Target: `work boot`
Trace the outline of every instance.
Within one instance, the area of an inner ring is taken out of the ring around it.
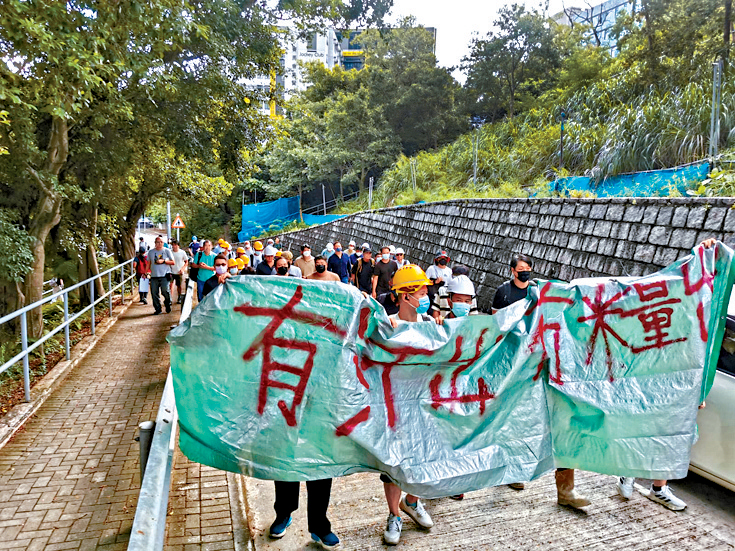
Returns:
[[[575,492],[574,485],[574,469],[565,469],[563,470],[556,470],[555,475],[557,489],[558,501],[560,505],[568,506],[574,508],[579,508],[587,506],[591,503],[587,498]]]

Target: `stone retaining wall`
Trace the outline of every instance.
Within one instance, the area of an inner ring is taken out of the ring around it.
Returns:
[[[693,246],[709,236],[730,241],[735,231],[735,198],[601,198],[597,199],[492,199],[456,200],[363,212],[326,224],[280,235],[285,249],[291,249],[298,256],[301,243],[309,243],[317,255],[329,241],[341,240],[346,249],[348,241],[367,242],[374,248],[388,243],[405,249],[409,260],[425,268],[431,264],[437,249],[446,249],[455,263],[467,264],[476,285],[480,310],[488,311],[496,288],[509,277],[509,261],[514,253],[524,252],[535,260],[534,271],[538,277],[565,280],[594,276],[637,276],[655,272],[687,254]]]

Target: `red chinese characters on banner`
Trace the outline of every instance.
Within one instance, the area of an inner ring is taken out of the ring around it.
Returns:
[[[692,282],[691,279],[689,265],[685,263],[682,267],[682,271],[685,290],[685,295],[690,296],[698,292],[705,286],[709,288],[710,292],[713,292],[714,286],[714,278],[717,272],[709,273],[706,269],[704,258],[704,247],[700,245],[697,250],[697,254],[702,275],[698,281]],[[705,307],[701,299],[696,310],[700,328],[700,337],[704,343],[708,338],[707,324],[705,317]]]
[[[549,377],[550,381],[560,385],[564,384],[561,377],[561,363],[559,358],[561,325],[557,322],[549,323],[546,322],[542,313],[539,318],[538,326],[531,337],[531,342],[529,346],[529,353],[533,353],[541,349],[541,357],[537,366],[537,371],[533,379],[534,381],[538,379],[542,371],[545,364],[551,359],[549,353],[544,336],[546,332],[552,332],[554,359],[554,365],[549,368]],[[526,315],[532,313],[534,309],[548,303],[573,304],[573,300],[571,298],[548,295],[552,287],[551,282],[547,282],[541,290],[537,303],[526,312]]]
[[[276,333],[286,319],[320,327],[341,337],[346,337],[346,332],[337,326],[332,319],[308,312],[295,311],[295,307],[301,300],[303,296],[302,286],[298,286],[293,296],[283,308],[256,307],[246,304],[235,307],[234,310],[247,316],[265,316],[274,318],[258,336],[243,355],[244,361],[251,361],[259,352],[263,353],[261,376],[258,397],[258,414],[263,415],[267,402],[269,389],[280,389],[294,393],[290,406],[283,400],[278,400],[277,405],[289,426],[297,426],[295,413],[303,398],[313,366],[314,358],[317,351],[314,342],[290,340],[277,337]],[[273,357],[274,348],[286,350],[306,352],[306,356],[302,368],[276,361]],[[279,372],[294,375],[299,378],[296,385],[277,380],[273,376]]]
[[[601,335],[605,348],[606,364],[610,381],[614,380],[611,344],[612,338],[635,354],[654,349],[660,349],[675,343],[686,341],[687,337],[671,338],[668,331],[671,327],[674,310],[671,306],[682,302],[680,298],[670,298],[666,280],[645,284],[636,284],[617,293],[611,299],[603,300],[604,284],[598,284],[595,299],[583,297],[584,302],[592,312],[591,315],[579,317],[578,322],[594,321],[593,333],[588,344],[587,366],[591,364],[598,339]],[[611,326],[608,321],[608,316],[616,316],[620,319],[636,317],[640,323],[644,333],[643,344],[631,344],[621,337]],[[634,291],[637,295],[642,306],[628,310],[623,309],[616,303]]]
[[[478,403],[480,416],[485,412],[487,402],[494,398],[494,394],[490,392],[483,378],[478,378],[478,392],[474,394],[468,394],[460,395],[457,386],[457,381],[460,374],[474,364],[480,357],[482,353],[482,347],[487,329],[484,329],[475,345],[475,351],[473,356],[461,361],[463,337],[459,335],[455,342],[455,352],[448,363],[452,364],[456,363],[460,365],[454,370],[450,382],[450,391],[449,396],[442,396],[440,392],[440,386],[443,378],[441,374],[437,374],[430,382],[430,390],[433,408],[438,409],[443,405],[447,405],[452,413],[456,404]]]
[[[358,371],[358,379],[365,387],[369,389],[367,382],[359,371],[361,369],[365,370],[376,366],[382,368],[381,379],[383,389],[388,425],[391,429],[395,429],[397,419],[397,415],[395,407],[391,376],[392,369],[397,365],[405,363],[410,356],[432,356],[435,351],[407,346],[403,347],[391,348],[370,339],[370,343],[394,355],[394,360],[387,362],[380,362],[364,357],[360,367],[356,357],[355,364]],[[369,419],[370,407],[368,406],[336,428],[336,436],[348,436],[357,425]]]

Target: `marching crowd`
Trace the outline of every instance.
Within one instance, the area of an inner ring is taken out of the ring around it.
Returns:
[[[150,288],[155,314],[161,314],[159,292],[163,295],[166,312],[171,311],[171,296],[176,286],[178,302],[183,302],[182,281],[188,270],[188,277],[197,282],[197,295],[200,300],[230,277],[247,274],[280,276],[338,282],[353,285],[366,295],[377,300],[384,308],[392,325],[422,321],[442,324],[444,320],[478,314],[475,289],[468,266],[457,264],[450,267],[451,259],[445,250],[436,251],[432,265],[425,270],[407,260],[404,249],[388,245],[374,251],[367,242],[360,245],[351,240],[345,250],[340,242],[329,243],[315,256],[309,244],[302,244],[297,258],[289,251],[284,251],[279,238],[244,243],[235,250],[221,238],[214,247],[209,240],[198,241],[196,235],[185,251],[174,241],[165,245],[162,236],[157,236],[154,249],[148,250],[142,245],[136,258],[136,272],[140,285],[141,302],[147,304],[146,288]],[[422,528],[429,529],[435,524],[418,496],[405,494],[386,474],[380,475],[389,512],[386,528],[383,535],[385,543],[392,545],[399,543],[403,522],[401,511]],[[335,549],[340,543],[327,517],[332,479],[307,482],[308,502],[308,527],[313,539],[325,549]],[[509,266],[511,278],[498,288],[494,297],[491,314],[525,298],[532,281],[533,259],[518,253],[512,258]],[[277,482],[275,505],[276,518],[268,531],[272,538],[282,538],[292,521],[292,514],[298,507],[299,482]],[[575,489],[574,469],[558,468],[555,473],[558,504],[581,509],[591,502]],[[655,480],[644,496],[673,510],[683,510],[687,505],[672,493],[665,480]],[[632,496],[634,479],[622,477],[617,482],[618,493],[627,500]],[[526,488],[523,482],[508,485],[518,491]],[[710,247],[715,240],[709,240],[703,244]],[[464,495],[455,495],[453,499],[462,499]]]

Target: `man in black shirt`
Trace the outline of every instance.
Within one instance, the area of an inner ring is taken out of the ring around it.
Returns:
[[[354,264],[352,272],[354,277],[354,283],[360,291],[370,294],[372,293],[372,281],[373,271],[375,264],[370,249],[367,248],[362,250],[362,257],[358,258],[356,263]]]
[[[504,283],[497,289],[492,306],[492,314],[526,297],[531,278],[533,262],[531,258],[522,254],[517,254],[512,257],[510,264],[513,279]],[[555,473],[558,500],[559,504],[575,508],[585,507],[590,504],[589,500],[575,491],[574,486],[574,469],[558,468]],[[516,483],[509,485],[516,489],[524,489],[523,483]]]
[[[497,289],[492,306],[492,314],[496,313],[497,311],[527,297],[528,286],[530,285],[530,279],[533,262],[531,258],[522,254],[513,255],[510,264],[513,279],[504,283]]]
[[[377,299],[378,295],[386,293],[390,291],[391,287],[390,283],[394,274],[398,270],[397,265],[394,261],[390,259],[390,254],[389,247],[385,246],[381,248],[381,256],[376,261],[373,272],[372,291],[372,296]]]

